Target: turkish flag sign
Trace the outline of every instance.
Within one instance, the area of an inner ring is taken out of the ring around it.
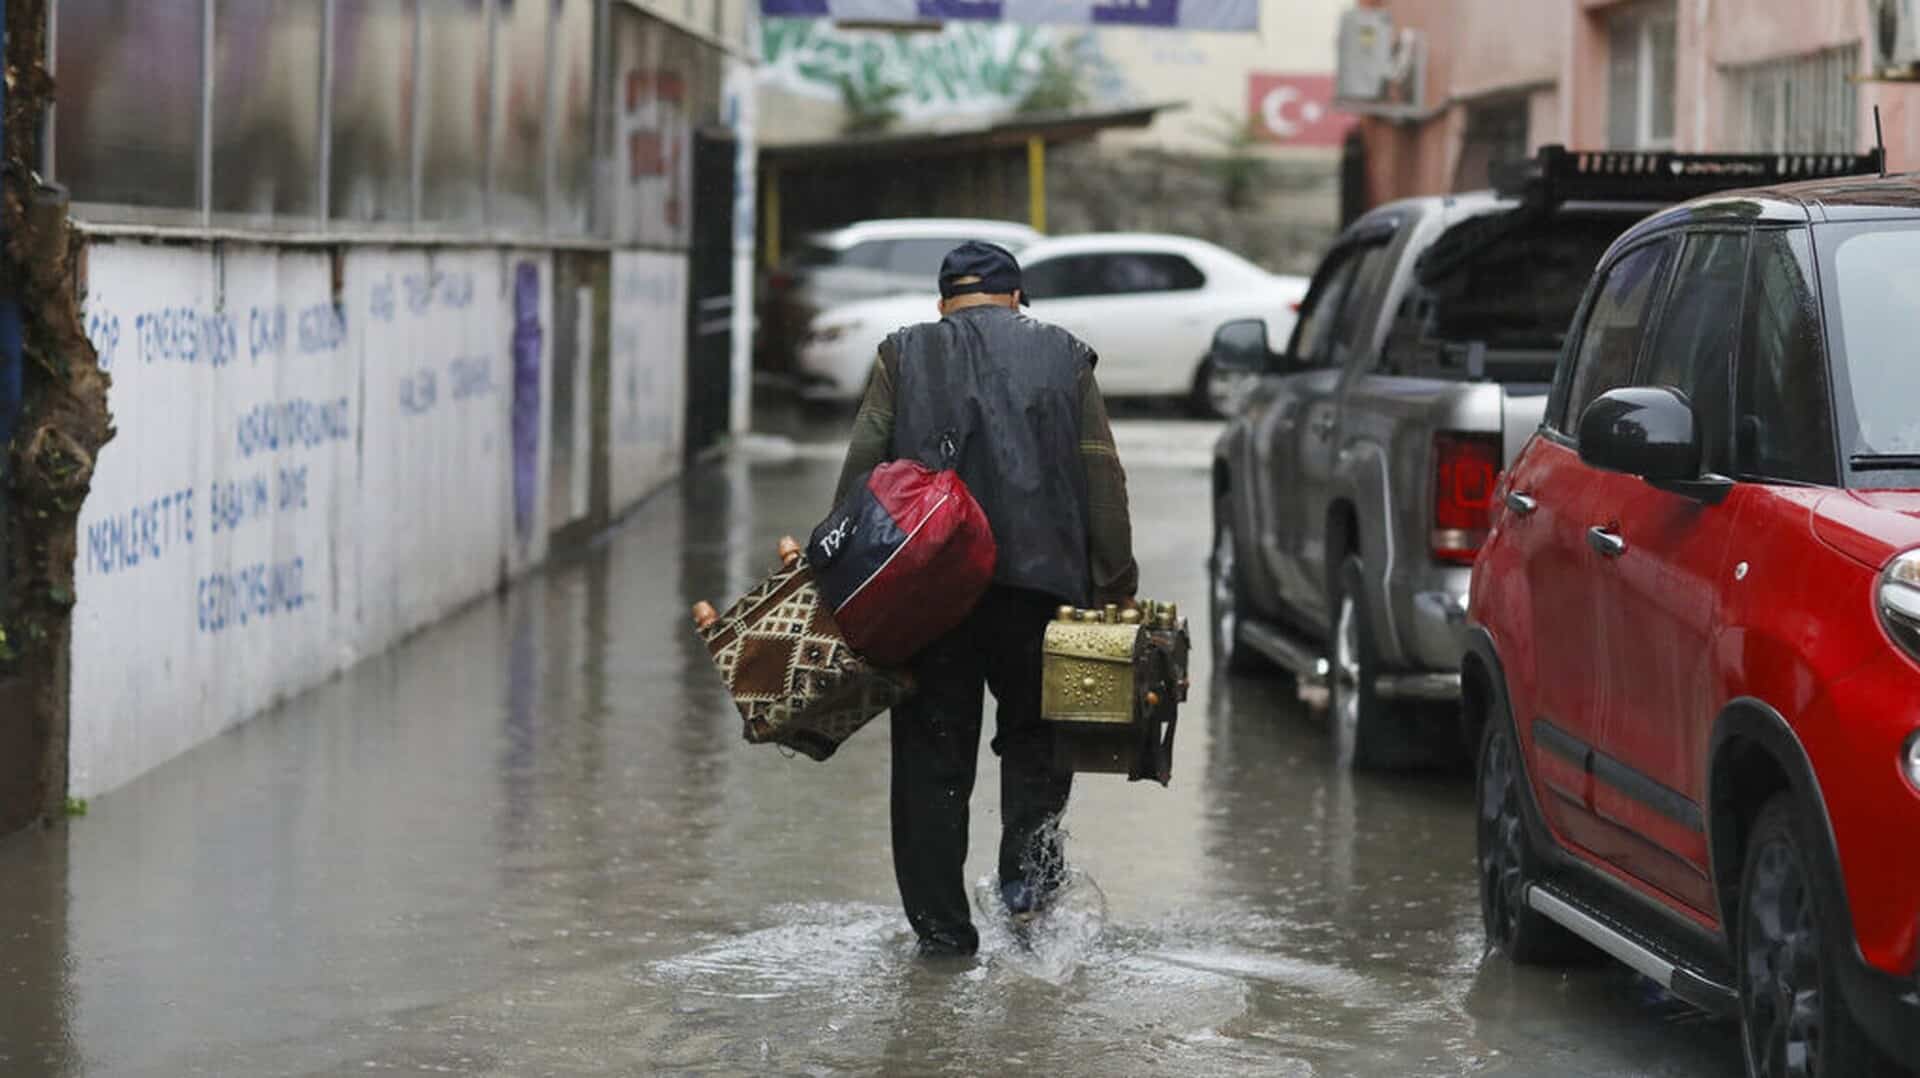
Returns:
[[[1268,141],[1290,146],[1329,147],[1340,145],[1356,120],[1355,116],[1335,111],[1333,106],[1334,78],[1331,74],[1295,74],[1253,73],[1249,76],[1249,115],[1258,134]]]

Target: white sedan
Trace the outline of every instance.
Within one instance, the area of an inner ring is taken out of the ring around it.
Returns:
[[[1019,253],[1032,316],[1068,328],[1098,352],[1100,385],[1108,397],[1181,397],[1207,411],[1208,355],[1215,330],[1225,321],[1264,318],[1271,341],[1287,341],[1308,283],[1304,277],[1275,275],[1212,243],[1179,236],[1147,234],[1092,234],[1038,241]],[[806,395],[814,399],[855,399],[862,393],[880,342],[897,327],[937,319],[937,288],[930,280],[924,293],[857,302],[826,310],[813,318],[798,355]]]

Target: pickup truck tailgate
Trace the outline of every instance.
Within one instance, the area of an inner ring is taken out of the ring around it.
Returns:
[[[1502,445],[1505,465],[1511,466],[1521,449],[1542,422],[1551,387],[1547,385],[1510,384],[1505,387],[1502,409]]]

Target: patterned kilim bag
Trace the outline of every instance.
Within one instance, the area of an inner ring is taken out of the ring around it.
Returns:
[[[849,736],[913,691],[912,678],[903,672],[878,669],[853,652],[835,622],[795,541],[782,542],[783,566],[717,617],[705,603],[695,607],[696,628],[743,718],[745,739],[751,743],[775,743],[817,760],[827,760]]]

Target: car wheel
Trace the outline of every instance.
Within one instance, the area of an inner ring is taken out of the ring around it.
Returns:
[[[1828,931],[1838,911],[1824,911],[1812,881],[1814,845],[1806,839],[1790,794],[1773,796],[1758,816],[1749,839],[1741,878],[1737,951],[1742,1040],[1748,1074],[1757,1078],[1818,1078],[1889,1073],[1891,1066],[1877,1054],[1848,1011],[1838,987],[1837,942]]]
[[[1357,770],[1384,770],[1411,766],[1432,760],[1424,744],[1404,718],[1395,714],[1376,688],[1382,669],[1364,597],[1365,570],[1357,554],[1348,556],[1341,568],[1334,607],[1336,611],[1329,676],[1329,715],[1338,756]]]
[[[1197,366],[1186,404],[1188,413],[1193,417],[1204,419],[1218,418],[1221,414],[1212,402],[1210,390],[1212,368],[1210,360],[1203,359]]]
[[[1521,965],[1559,964],[1594,959],[1599,953],[1584,941],[1526,904],[1526,886],[1533,877],[1533,855],[1528,842],[1522,798],[1525,794],[1517,744],[1510,723],[1504,715],[1490,715],[1484,725],[1475,769],[1476,851],[1481,912],[1487,943]]]
[[[1231,673],[1244,673],[1259,669],[1262,665],[1255,653],[1241,643],[1239,632],[1242,613],[1246,609],[1245,594],[1239,571],[1236,539],[1232,521],[1232,507],[1229,499],[1223,497],[1216,501],[1214,546],[1209,562],[1210,584],[1209,620],[1215,666]]]

